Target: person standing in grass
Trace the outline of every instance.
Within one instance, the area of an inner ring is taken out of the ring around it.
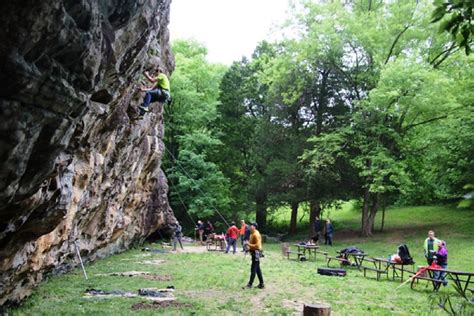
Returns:
[[[263,277],[260,266],[260,258],[263,257],[262,252],[263,248],[262,247],[262,239],[260,234],[257,229],[258,227],[257,223],[252,223],[250,227],[250,238],[248,243],[248,247],[251,254],[251,269],[250,278],[248,284],[244,288],[244,289],[252,287],[256,274],[260,282],[257,288],[262,289],[265,287]]]
[[[173,237],[173,251],[176,251],[177,249],[177,243],[179,242],[181,249],[184,250],[181,239],[182,237],[182,229],[181,225],[177,221]]]
[[[447,269],[448,265],[448,251],[446,247],[446,242],[442,240],[439,243],[439,247],[436,253],[436,261],[439,266],[443,269]],[[434,279],[442,280],[443,282],[443,286],[447,286],[448,282],[445,278],[445,272],[438,271],[434,271]]]
[[[327,218],[326,223],[325,240],[325,245],[326,245],[330,244],[328,245],[332,246],[333,232],[333,226],[329,218],[328,220]]]
[[[198,220],[196,227],[197,232],[198,231],[200,243],[201,246],[204,245],[203,240],[204,231],[205,225],[201,220]]]
[[[249,237],[250,234],[248,233],[249,231],[248,225],[246,224],[244,220],[241,220],[241,226],[239,232],[241,243],[242,248],[242,252],[244,252],[248,241]]]
[[[233,254],[237,253],[236,252],[237,242],[238,235],[239,233],[239,229],[236,227],[235,222],[232,222],[230,227],[228,229],[226,234],[227,236],[227,245],[226,252],[224,253],[228,253],[230,249],[231,245],[233,248]]]
[[[427,260],[428,265],[431,265],[433,261],[434,257],[434,256],[438,250],[440,240],[438,240],[435,236],[435,232],[431,229],[428,233],[428,238],[425,239],[424,244],[424,253],[425,257]]]

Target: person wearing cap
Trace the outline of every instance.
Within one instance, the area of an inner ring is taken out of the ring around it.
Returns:
[[[251,288],[253,284],[256,274],[259,280],[258,288],[262,289],[265,287],[263,277],[260,266],[260,259],[262,256],[262,239],[260,234],[257,229],[258,227],[257,223],[252,223],[250,227],[251,232],[248,244],[248,248],[251,254],[251,271],[250,278],[248,284],[243,288]]]

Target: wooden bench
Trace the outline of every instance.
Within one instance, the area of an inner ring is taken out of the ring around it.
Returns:
[[[332,259],[333,260],[339,261],[339,262],[341,266],[345,263],[349,265],[350,265],[350,264],[349,260],[345,259],[346,258],[341,258],[330,256],[326,256],[327,260],[327,266],[330,267],[329,265]]]
[[[295,254],[297,255],[297,259],[300,260],[300,258],[304,256],[304,253],[303,253],[299,251],[291,251],[288,242],[287,244],[286,242],[281,244],[282,250],[282,255],[287,257],[288,261],[290,258],[290,254]]]
[[[382,274],[386,274],[388,279],[388,270],[386,269],[384,270],[376,268],[367,267],[363,267],[364,273],[364,277],[366,277],[366,272],[367,270],[374,271],[377,273],[377,282],[380,278],[381,273]]]
[[[415,281],[422,280],[426,280],[432,282],[434,291],[437,291],[442,283],[446,281],[443,280],[435,279],[429,277],[419,276],[415,276],[412,278],[411,287],[413,290],[414,288]]]
[[[318,250],[317,250],[314,252],[321,254],[325,256],[325,260],[327,260],[328,253],[324,251]]]
[[[297,260],[300,260],[301,257],[304,257],[304,253],[296,251],[290,251],[290,250],[286,252],[288,260],[289,258],[290,260],[290,254],[296,254],[297,256]]]

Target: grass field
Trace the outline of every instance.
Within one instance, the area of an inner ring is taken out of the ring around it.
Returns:
[[[360,271],[349,268],[345,278],[321,276],[316,273],[317,267],[327,266],[321,255],[316,261],[299,262],[282,258],[280,244],[264,244],[266,255],[261,264],[266,284],[266,289],[241,290],[248,280],[250,259],[241,253],[234,255],[211,252],[175,253],[154,254],[136,249],[91,264],[86,267],[91,280],[85,282],[79,269],[62,276],[54,277],[36,289],[33,295],[18,308],[9,311],[9,315],[127,315],[132,314],[149,315],[158,313],[171,314],[219,315],[226,314],[277,314],[288,315],[300,313],[304,303],[326,302],[330,304],[334,315],[398,314],[403,315],[444,315],[439,308],[430,309],[430,288],[420,283],[416,290],[411,290],[409,285],[396,289],[401,282],[383,279],[375,281],[375,274],[370,272],[366,279]],[[373,256],[387,256],[396,252],[399,243],[407,243],[417,264],[425,265],[422,250],[422,244],[428,229],[434,229],[438,237],[446,240],[449,251],[449,268],[474,272],[474,246],[472,242],[474,235],[474,212],[443,206],[392,208],[387,210],[385,231],[370,238],[360,238],[352,232],[358,228],[360,214],[347,207],[329,214],[335,224],[334,247],[321,247],[332,255],[337,250],[353,244]],[[135,292],[140,288],[149,287],[163,288],[170,285],[175,286],[177,300],[192,306],[147,310],[132,310],[132,305],[143,300],[138,298],[88,299],[83,297],[84,289],[91,288],[106,290],[121,290]],[[99,274],[132,270],[152,272],[161,275],[169,275],[174,278],[170,281],[156,281],[116,276],[95,276]],[[454,289],[450,286],[441,289],[441,293],[454,293]],[[155,259],[164,260],[159,265],[153,265],[146,262]],[[306,236],[306,228],[301,226],[304,230],[299,236]],[[157,244],[149,247],[158,248]],[[200,247],[193,247],[194,252]]]

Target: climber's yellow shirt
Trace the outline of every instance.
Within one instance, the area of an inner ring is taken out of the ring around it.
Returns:
[[[166,90],[170,91],[170,83],[168,78],[165,74],[161,73],[156,77],[157,83],[156,81],[156,86]]]

